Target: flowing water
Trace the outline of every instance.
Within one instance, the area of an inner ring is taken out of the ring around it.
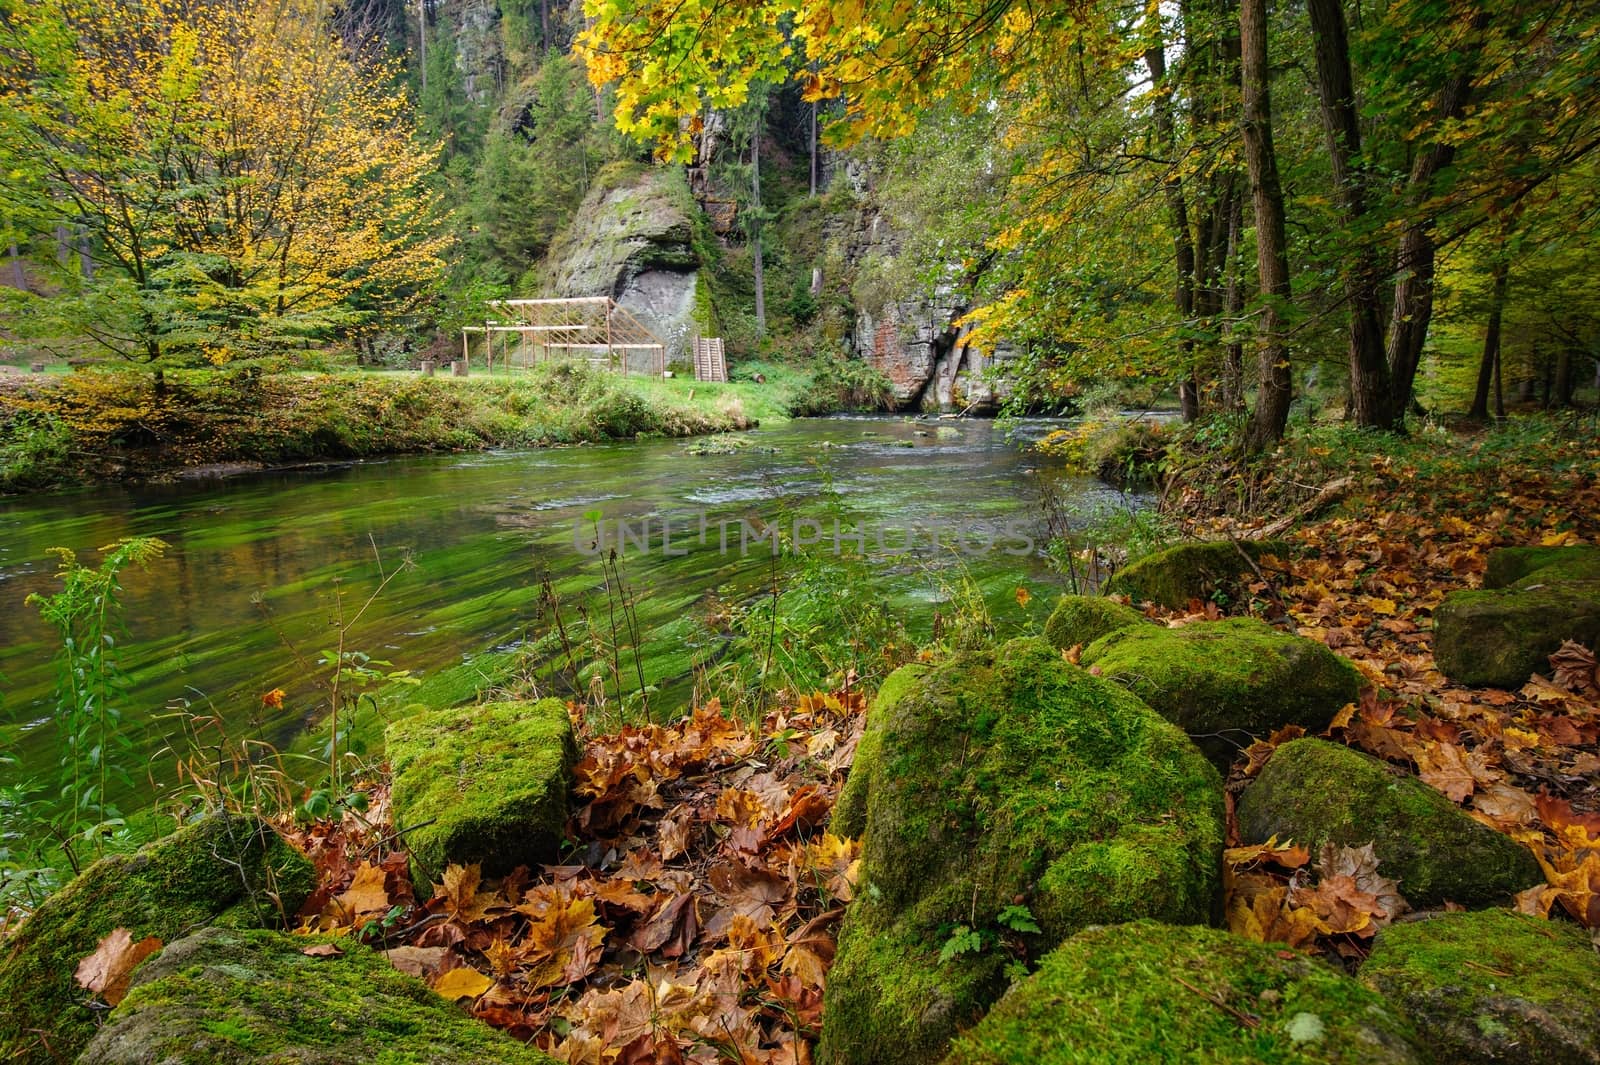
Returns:
[[[1018,445],[1053,426],[1031,421],[1003,430],[993,423],[845,417],[800,420],[752,433],[722,454],[713,440],[653,441],[534,451],[405,458],[331,468],[263,473],[225,481],[128,488],[109,486],[0,504],[0,748],[20,760],[5,779],[43,774],[54,757],[52,639],[25,598],[58,588],[49,547],[69,547],[92,565],[99,547],[128,536],[158,536],[171,547],[149,570],[125,572],[121,663],[133,682],[127,712],[138,766],[151,766],[129,806],[149,800],[150,780],[171,776],[159,764],[174,727],[168,708],[184,700],[278,745],[305,729],[316,701],[310,678],[339,621],[355,615],[385,573],[411,560],[352,627],[347,645],[426,677],[540,636],[540,577],[546,575],[564,603],[606,612],[603,565],[593,553],[596,511],[609,549],[624,532],[618,568],[637,599],[647,683],[661,685],[657,706],[684,695],[689,666],[714,654],[699,620],[713,603],[746,600],[769,586],[773,568],[768,525],[831,553],[836,519],[845,519],[843,547],[864,547],[878,591],[914,632],[926,635],[933,611],[953,583],[970,577],[1007,628],[1041,625],[1049,600],[1037,482],[1064,476]],[[1091,480],[1070,480],[1061,486],[1087,510],[1116,502],[1115,493]],[[280,709],[262,704],[262,694],[278,687],[289,693]],[[1018,583],[1032,586],[1035,601],[1025,610],[1014,595]],[[851,528],[867,530],[858,546]]]

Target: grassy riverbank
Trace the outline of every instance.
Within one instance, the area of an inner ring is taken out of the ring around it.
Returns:
[[[783,366],[762,367],[762,379],[715,384],[690,380],[622,377],[571,364],[509,374],[427,378],[411,372],[364,372],[247,374],[200,370],[167,372],[165,394],[160,394],[150,373],[108,370],[0,378],[0,491],[14,492],[114,479],[151,479],[328,460],[345,460],[404,453],[557,445],[646,436],[686,436],[743,429],[820,407],[810,372]]]

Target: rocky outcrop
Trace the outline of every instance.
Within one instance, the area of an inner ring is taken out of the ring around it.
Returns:
[[[198,1065],[221,1062],[314,1062],[320,1065],[478,1065],[553,1065],[551,1058],[475,1020],[415,978],[396,971],[382,955],[348,938],[333,942],[266,932],[211,928],[171,944],[135,971],[131,990],[78,1060],[85,1065]]]
[[[1566,922],[1541,920],[1501,909],[1468,913],[1441,913],[1422,920],[1388,926],[1379,932],[1372,953],[1360,970],[1360,979],[1406,1013],[1438,1060],[1467,1065],[1592,1065],[1600,1059],[1600,956],[1584,933]]]
[[[1205,927],[1175,927],[1143,921],[1082,932],[1045,958],[1037,973],[1014,987],[979,1024],[957,1039],[944,1065],[1035,1065],[1058,1062],[1135,1065],[1151,1062],[1206,1062],[1215,1065],[1256,1065],[1263,1062],[1293,1062],[1302,1065],[1412,1065],[1430,1060],[1404,1017],[1389,1001],[1315,958]]]
[[[1468,906],[1494,905],[1543,880],[1537,861],[1525,847],[1470,817],[1438,791],[1368,755],[1334,743],[1308,738],[1280,745],[1237,803],[1239,833],[1244,843],[1292,840],[1316,853],[1327,842],[1349,847],[1372,843],[1383,875],[1395,878],[1404,897],[1419,908],[1454,902]]]
[[[1254,560],[1266,555],[1287,555],[1286,545],[1273,541],[1251,542],[1214,541],[1182,543],[1142,558],[1116,573],[1106,587],[1107,593],[1128,595],[1135,603],[1150,601],[1167,608],[1184,609],[1193,600],[1231,603],[1249,597],[1248,583],[1255,577]]]
[[[1150,624],[1131,624],[1101,637],[1083,649],[1079,661],[1085,668],[1125,686],[1168,720],[1184,730],[1219,767],[1225,770],[1240,750],[1286,726],[1299,725],[1309,733],[1323,732],[1339,710],[1358,699],[1363,679],[1353,666],[1318,642],[1281,631],[1254,618],[1234,618],[1213,622],[1199,622],[1173,628]]]
[[[296,912],[313,887],[314,873],[309,862],[258,819],[217,814],[134,853],[101,859],[42,904],[0,948],[0,1061],[44,1064],[73,1058],[95,1031],[95,1013],[85,1005],[89,997],[73,980],[77,966],[114,928],[127,928],[136,941],[152,935],[168,941],[214,921],[242,925],[276,924]]]
[[[1046,951],[1090,925],[1149,917],[1172,923],[1205,923],[1215,909],[1223,834],[1221,779],[1182,734],[1125,691],[1067,663],[1043,640],[1022,638],[996,649],[959,655],[919,676],[909,676],[892,704],[882,702],[875,751],[852,770],[852,787],[864,787],[866,812],[860,884],[844,921],[828,983],[819,1060],[833,1065],[922,1063],[938,1060],[951,1036],[980,1017],[1008,984],[999,935],[1023,935],[1032,953]]]
[[[695,335],[708,323],[697,321],[701,265],[692,245],[694,204],[683,169],[675,166],[651,167],[638,164],[614,164],[602,172],[569,225],[553,243],[535,286],[543,295],[554,297],[610,296],[665,342],[668,362],[683,359]]]
[[[572,768],[578,755],[567,709],[559,700],[545,699],[535,703],[510,702],[410,713],[386,730],[386,753],[392,769],[391,799],[396,825],[415,826],[406,833],[417,884],[439,880],[446,865],[478,863],[486,875],[503,875],[520,865],[533,866],[554,861],[564,832]]]

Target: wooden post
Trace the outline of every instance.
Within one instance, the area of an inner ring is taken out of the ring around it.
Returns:
[[[433,360],[425,359],[420,361],[420,370],[424,376],[431,377],[435,376],[435,363]]]

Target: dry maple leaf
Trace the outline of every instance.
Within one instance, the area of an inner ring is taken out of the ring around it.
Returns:
[[[435,992],[448,999],[477,998],[494,986],[494,979],[473,969],[464,967],[450,970],[441,975],[432,985]]]
[[[1462,802],[1471,796],[1475,787],[1475,780],[1462,749],[1452,744],[1424,742],[1415,749],[1413,756],[1418,767],[1420,779],[1456,803]]]
[[[151,936],[134,943],[130,930],[119,927],[102,938],[95,951],[83,959],[76,969],[75,978],[79,985],[92,992],[98,994],[111,1006],[119,1005],[126,993],[133,971],[140,963],[163,947],[163,942],[157,937]]]
[[[1557,651],[1548,657],[1553,671],[1552,682],[1555,686],[1574,693],[1600,693],[1600,664],[1592,650],[1572,640],[1565,640]]]
[[[1376,900],[1381,912],[1374,912],[1375,923],[1381,927],[1410,911],[1411,907],[1401,894],[1396,880],[1382,876],[1378,871],[1379,862],[1371,842],[1360,847],[1336,846],[1330,842],[1324,844],[1318,858],[1317,869],[1320,876],[1349,876],[1358,891]]]
[[[358,868],[350,887],[337,897],[337,901],[355,919],[365,914],[386,912],[392,905],[386,886],[387,875],[384,870],[364,861]]]
[[[469,925],[484,918],[491,908],[502,902],[497,893],[478,891],[481,880],[481,866],[475,863],[467,866],[451,865],[444,872],[443,883],[434,885],[435,897],[442,900],[444,909],[451,920],[464,925]]]

